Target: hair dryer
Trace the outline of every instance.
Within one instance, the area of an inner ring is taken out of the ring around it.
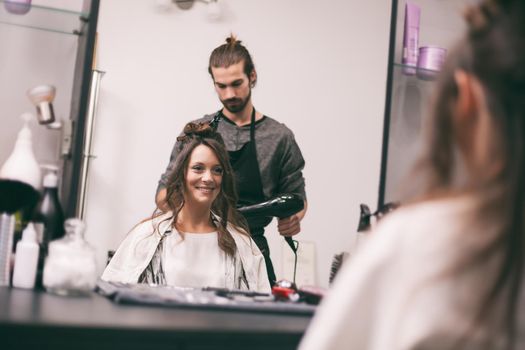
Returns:
[[[302,198],[295,194],[283,194],[264,202],[244,207],[238,208],[239,212],[243,214],[246,218],[255,217],[271,217],[286,218],[304,209],[304,202]],[[296,252],[297,248],[294,243],[291,237],[288,236],[284,238],[293,251]]]

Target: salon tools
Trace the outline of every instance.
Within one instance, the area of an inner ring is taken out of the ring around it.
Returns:
[[[39,124],[46,125],[51,125],[56,121],[52,102],[55,99],[56,89],[53,85],[40,85],[32,88],[27,91],[27,95],[36,108],[38,120]]]
[[[297,287],[295,283],[287,280],[278,280],[272,288],[272,293],[276,300],[281,301],[291,301],[295,302],[299,300],[299,295],[297,292]]]
[[[316,309],[316,306],[300,302],[284,302],[276,301],[270,294],[260,293],[253,291],[242,291],[217,288],[190,288],[170,286],[141,284],[130,284],[98,280],[96,291],[100,294],[110,299],[116,303],[125,304],[156,305],[175,308],[217,310],[225,311],[273,314],[302,315],[312,315]]]
[[[331,285],[335,277],[342,266],[345,260],[348,258],[349,254],[346,252],[340,252],[342,253],[335,254],[332,261],[331,266],[329,277],[329,284]]]
[[[328,289],[316,286],[303,286],[298,289],[298,292],[300,296],[300,300],[306,302],[307,304],[314,305],[318,305],[326,294]]]
[[[271,217],[286,218],[304,209],[304,200],[299,196],[295,194],[283,194],[274,198],[264,202],[244,207],[238,208],[239,211],[246,217]],[[289,236],[283,237],[294,253],[294,272],[293,281],[295,282],[297,263],[297,253],[299,242],[294,240]]]
[[[304,209],[304,200],[299,196],[295,194],[283,194],[274,198],[264,202],[244,207],[238,208],[239,211],[246,217],[271,217],[286,218]],[[286,241],[295,254],[298,248],[294,243],[293,239],[290,237],[285,237]]]

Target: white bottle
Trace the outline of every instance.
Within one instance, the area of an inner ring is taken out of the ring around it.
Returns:
[[[39,250],[39,246],[36,239],[36,232],[32,223],[29,223],[23,232],[22,239],[17,243],[16,248],[15,263],[13,275],[12,284],[15,287],[29,289],[34,288],[35,282]]]

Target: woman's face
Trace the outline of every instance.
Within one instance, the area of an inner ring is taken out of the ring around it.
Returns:
[[[206,205],[210,207],[220,191],[221,187],[223,173],[223,169],[216,155],[212,149],[205,145],[200,144],[194,149],[191,154],[186,172],[185,187],[185,202],[188,204]]]

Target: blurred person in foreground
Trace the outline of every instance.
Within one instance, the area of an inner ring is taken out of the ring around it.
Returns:
[[[426,151],[412,175],[424,176],[426,183],[421,197],[385,218],[362,250],[339,272],[329,293],[316,314],[300,346],[301,350],[348,349],[524,349],[525,314],[523,289],[525,230],[525,1],[521,0],[480,1],[466,11],[467,33],[451,54],[441,75],[426,136]]]

